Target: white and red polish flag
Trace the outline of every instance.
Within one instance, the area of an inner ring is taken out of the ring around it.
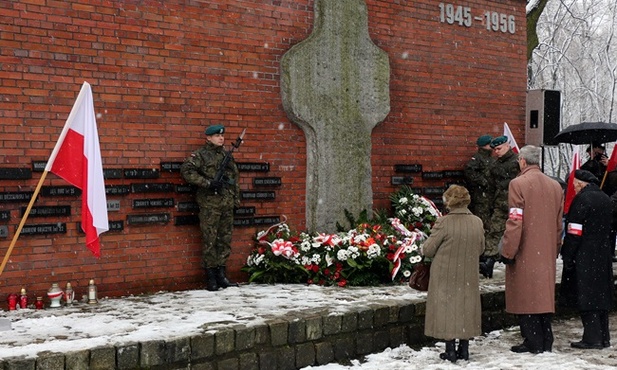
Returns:
[[[92,92],[90,84],[85,81],[82,87],[54,149],[47,163],[45,170],[54,173],[82,191],[81,226],[86,235],[86,245],[96,257],[100,257],[100,250],[99,235],[108,230],[108,216],[101,156],[94,109]]]
[[[515,140],[513,135],[507,123],[505,121],[504,124],[503,135],[507,137],[511,147],[514,153],[519,153],[519,147]]]
[[[568,213],[571,203],[575,196],[574,181],[574,174],[576,170],[580,168],[581,165],[580,160],[580,155],[577,147],[573,153],[573,157],[570,174],[569,174],[566,191],[564,206],[564,214]]]

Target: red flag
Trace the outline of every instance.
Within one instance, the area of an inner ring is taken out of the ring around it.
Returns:
[[[568,211],[570,206],[576,194],[574,188],[574,172],[581,167],[580,158],[578,149],[576,149],[573,154],[573,157],[571,169],[568,180],[565,199],[564,210],[565,215]]]
[[[617,151],[615,147],[614,146],[610,157],[607,163],[607,166],[606,173],[610,172],[616,169],[617,167]]]
[[[503,135],[506,136],[513,152],[518,154],[519,152],[519,148],[509,127],[507,123],[505,121],[504,124]]]
[[[107,204],[106,199],[101,156],[91,88],[88,82],[84,83],[53,151],[47,163],[45,170],[54,173],[76,187],[82,190],[81,226],[86,235],[86,245],[96,257],[100,257],[100,250],[99,235],[108,230]]]

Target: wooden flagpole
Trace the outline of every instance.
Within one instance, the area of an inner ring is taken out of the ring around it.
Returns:
[[[8,250],[0,266],[0,275],[1,275],[7,263],[11,253],[21,232],[24,225],[36,199],[48,172],[47,168],[43,173],[39,181],[31,199],[29,203],[17,229],[14,235]]]

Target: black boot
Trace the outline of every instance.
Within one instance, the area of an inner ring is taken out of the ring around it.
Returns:
[[[454,364],[457,360],[457,354],[455,348],[455,340],[445,341],[446,347],[445,353],[441,353],[439,357],[444,360],[448,360]]]
[[[206,289],[209,291],[216,291],[220,288],[217,282],[217,272],[218,268],[208,268],[206,269],[207,275],[207,282]]]
[[[231,282],[227,279],[225,270],[225,266],[219,266],[217,269],[216,280],[219,286],[224,289],[231,286],[238,287],[238,284],[236,283]]]
[[[493,277],[493,273],[494,265],[496,261],[494,257],[488,257],[485,261],[480,263],[480,273],[486,278],[491,278]]]
[[[458,359],[467,360],[465,361],[469,360],[469,340],[459,340],[459,344],[458,348],[456,352],[457,356]]]

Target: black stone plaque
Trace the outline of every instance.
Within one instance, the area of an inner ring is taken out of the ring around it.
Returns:
[[[131,191],[134,193],[157,193],[174,192],[175,188],[174,184],[168,183],[142,183],[140,184],[131,184]]]
[[[43,186],[40,191],[40,194],[44,196],[78,196],[82,194],[81,190],[76,187],[72,186]]]
[[[419,187],[411,187],[411,191],[415,194],[422,194],[423,190],[423,188]]]
[[[184,184],[180,185],[176,185],[176,193],[192,193],[196,191],[196,187],[192,185],[187,184]]]
[[[47,164],[47,161],[32,161],[32,171],[35,172],[44,172],[45,168]]]
[[[264,216],[262,217],[257,217],[253,218],[254,225],[268,225],[275,224],[280,222],[280,217],[278,216]]]
[[[422,172],[422,178],[425,179],[443,179],[444,175],[443,171],[434,171],[432,172]]]
[[[1,225],[0,228],[0,238],[7,238],[8,236],[8,226],[6,225]]]
[[[106,179],[121,179],[122,177],[122,170],[120,169],[103,169],[103,177]]]
[[[177,207],[178,211],[183,212],[198,212],[199,210],[199,205],[195,202],[189,201],[187,202],[178,202]]]
[[[253,218],[235,218],[233,224],[236,227],[243,227],[255,225],[254,224]]]
[[[411,185],[413,182],[413,178],[410,176],[392,176],[391,179],[391,184],[394,185]]]
[[[401,164],[394,164],[395,172],[400,173],[418,173],[422,172],[422,165],[420,164],[407,164],[409,165]]]
[[[107,200],[107,211],[119,211],[120,209],[120,201],[118,200]]]
[[[130,193],[132,188],[128,185],[106,185],[105,188],[106,195],[126,195]]]
[[[132,205],[134,209],[147,208],[173,207],[175,204],[174,198],[160,198],[156,199],[134,199]]]
[[[4,210],[0,211],[0,221],[9,221],[11,217],[10,215],[10,211],[8,210]]]
[[[124,228],[124,221],[120,220],[118,221],[109,221],[108,224],[109,232],[118,231],[122,231]],[[78,232],[81,234],[84,234],[81,224],[81,222],[77,222],[76,224]]]
[[[269,167],[270,167],[269,163],[248,162],[244,162],[242,163],[237,163],[238,170],[241,172],[269,172]]]
[[[34,193],[33,191],[30,191],[26,192],[6,192],[0,193],[0,202],[26,202],[30,201]]]
[[[275,192],[273,191],[265,191],[261,192],[251,191],[241,191],[241,199],[246,200],[271,200],[275,199]]]
[[[159,170],[155,169],[125,169],[124,172],[124,177],[128,179],[155,179],[159,178],[160,175]]]
[[[460,178],[464,177],[464,171],[462,170],[444,170],[443,173],[444,173],[444,177],[453,178]]]
[[[30,209],[29,217],[63,217],[70,216],[71,212],[71,206],[35,206]],[[27,207],[21,207],[21,212],[22,218],[26,211]]]
[[[234,210],[234,216],[251,216],[255,214],[255,207],[239,207]]]
[[[53,223],[49,224],[43,224],[25,225],[22,229],[20,235],[32,235],[51,234],[66,233],[66,223]]]
[[[443,187],[427,187],[423,188],[423,193],[426,195],[442,195],[445,191],[446,189]]]
[[[27,168],[0,168],[0,180],[5,180],[28,179],[32,179],[32,171]]]
[[[439,208],[443,209],[444,203],[442,197],[436,197],[434,198],[430,198],[433,203]]]
[[[257,177],[253,179],[253,185],[256,186],[279,186],[283,183],[282,182],[280,177]]]
[[[128,225],[135,225],[154,224],[158,224],[165,223],[169,222],[170,218],[170,213],[161,213],[159,214],[139,214],[127,215],[127,221]]]
[[[180,169],[183,163],[184,162],[161,162],[160,165],[161,171],[172,172],[180,172]]]
[[[180,216],[176,216],[175,219],[175,224],[176,226],[189,225],[194,225],[199,224],[199,220],[198,216],[194,215],[182,215]]]

